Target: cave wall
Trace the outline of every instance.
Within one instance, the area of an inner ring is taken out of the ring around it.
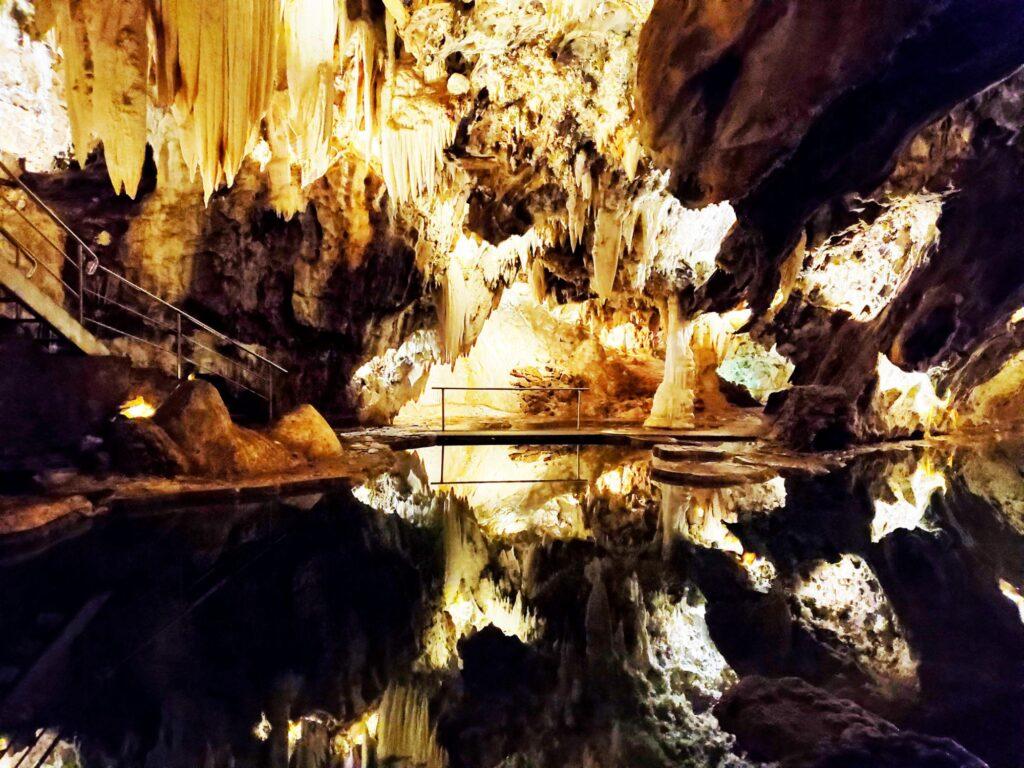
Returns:
[[[1020,304],[1013,212],[1019,207],[1019,88],[1014,80],[985,92],[1024,63],[1024,13],[1009,0],[916,2],[794,0],[729,4],[676,0],[586,9],[580,4],[502,5],[488,0],[467,8],[414,2],[401,11],[371,3],[337,16],[340,31],[323,33],[322,65],[333,67],[335,91],[319,91],[295,51],[309,18],[291,19],[287,75],[278,74],[266,110],[249,115],[252,143],[244,154],[192,148],[161,90],[187,88],[162,69],[153,73],[159,93],[148,107],[148,148],[133,199],[113,191],[129,177],[127,154],[107,157],[99,111],[83,124],[74,77],[98,78],[88,61],[83,75],[37,40],[52,18],[19,18],[17,66],[49,50],[55,81],[36,85],[35,113],[52,113],[54,96],[71,103],[72,131],[85,129],[69,162],[67,144],[51,150],[50,170],[23,176],[114,266],[144,286],[282,362],[290,370],[284,400],[309,400],[338,418],[356,415],[353,374],[403,349],[417,331],[438,333],[412,366],[451,363],[469,351],[507,286],[526,279],[541,300],[604,306],[589,331],[606,333],[602,318],[632,311],[663,355],[673,311],[682,334],[701,313],[751,308],[748,338],[789,357],[800,402],[841,404],[822,417],[853,438],[908,433],[932,426],[913,413],[902,421],[878,420],[881,355],[905,376],[926,372],[933,397],[962,399],[1022,347],[1011,316]],[[839,281],[837,237],[856,260],[857,240],[897,252],[862,318],[857,307],[823,306],[811,285]],[[936,237],[909,236],[889,222],[918,202],[941,205]],[[151,65],[174,63],[162,41],[174,20],[153,16],[158,34]],[[331,129],[314,141],[298,113]],[[783,395],[768,410],[781,421]],[[58,14],[58,40],[71,46]],[[18,141],[0,148],[25,157]]]

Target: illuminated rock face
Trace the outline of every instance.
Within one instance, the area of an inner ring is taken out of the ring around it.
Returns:
[[[54,69],[55,51],[44,42],[32,40],[22,36],[14,20],[3,14],[0,18],[0,121],[4,126],[3,135],[0,139],[0,153],[25,159],[28,170],[41,171],[52,169],[56,160],[69,152],[71,139],[69,123],[61,83]]]
[[[907,436],[950,429],[971,409],[977,422],[1008,418],[969,395],[1024,346],[1013,315],[1024,303],[1013,211],[1022,210],[1018,81],[984,91],[1023,63],[1024,13],[1007,0],[978,9],[967,0],[912,2],[791,0],[775,3],[526,1],[337,3],[320,0],[131,0],[106,13],[104,3],[48,0],[18,14],[22,37],[5,11],[0,110],[28,109],[38,133],[4,136],[0,148],[42,171],[70,148],[79,166],[31,179],[113,266],[281,359],[294,373],[287,398],[314,401],[326,411],[371,422],[428,417],[423,401],[436,385],[588,386],[583,416],[676,428],[736,417],[736,399],[752,409],[771,403],[778,437],[805,445],[823,445],[818,433],[847,440]],[[498,411],[554,420],[567,409],[503,395]],[[511,293],[526,307],[528,338],[506,337],[504,302]],[[1011,388],[1005,375],[991,386],[1006,400]],[[743,322],[719,323],[744,311]]]

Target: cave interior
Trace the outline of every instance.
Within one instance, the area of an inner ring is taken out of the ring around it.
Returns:
[[[1024,364],[1024,4],[1015,0],[15,0],[0,0],[0,627],[0,767],[526,768],[640,766],[1024,768]]]

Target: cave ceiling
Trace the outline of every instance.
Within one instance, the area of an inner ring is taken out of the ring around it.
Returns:
[[[1019,146],[1024,7],[1010,0],[854,0],[839,4],[825,0],[451,0],[212,0],[7,0],[4,11],[3,120],[29,115],[0,140],[0,149],[109,261],[158,293],[289,359],[297,392],[340,409],[360,409],[357,372],[387,371],[377,386],[406,385],[406,395],[368,409],[387,420],[423,387],[433,364],[453,366],[468,355],[495,311],[537,327],[565,320],[534,317],[502,294],[523,281],[550,308],[586,303],[575,317],[597,336],[630,323],[651,336],[643,353],[665,362],[664,386],[692,387],[701,343],[722,363],[726,346],[760,345],[785,358],[798,405],[774,407],[780,422],[808,409],[858,435],[916,431],[929,422],[917,409],[885,420],[871,414],[884,396],[886,364],[903,376],[925,375],[935,402],[949,408],[1014,360],[1024,338],[1011,318],[1024,303],[1024,276],[1017,257],[1024,162]],[[606,346],[574,368],[512,375],[576,381],[614,357]],[[660,393],[652,408],[689,408],[693,399]],[[741,322],[694,320],[746,310]],[[634,370],[622,381],[648,380]]]

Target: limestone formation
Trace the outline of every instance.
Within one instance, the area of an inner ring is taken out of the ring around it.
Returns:
[[[112,267],[280,359],[293,371],[292,398],[356,420],[426,419],[433,386],[586,385],[582,415],[673,428],[737,424],[765,405],[777,438],[802,446],[942,433],[968,423],[1013,419],[1005,406],[1017,389],[1011,368],[1024,343],[1016,314],[1024,304],[1010,214],[1020,206],[1019,77],[1003,80],[1022,64],[1020,9],[1001,1],[979,11],[966,0],[901,4],[859,0],[837,10],[822,0],[787,0],[776,4],[611,0],[337,3],[320,0],[127,0],[114,4],[42,0],[17,3],[3,14],[14,74],[0,82],[0,106],[39,116],[39,148],[20,133],[0,149],[48,173],[24,175]],[[532,317],[534,340],[501,346],[509,295]],[[503,395],[489,418],[525,411],[532,417],[563,421],[565,408]],[[65,235],[26,209],[18,191],[2,193],[60,247]],[[54,253],[19,218],[2,218],[38,251]],[[945,31],[970,28],[944,54]],[[122,343],[138,362],[169,364]],[[55,145],[73,147],[70,168]]]
[[[285,447],[266,436],[234,424],[226,406],[214,386],[204,381],[184,381],[160,407],[153,418],[156,425],[162,428],[179,447],[186,457],[189,470],[193,473],[220,477],[258,474],[284,470],[296,466],[297,461]]]

